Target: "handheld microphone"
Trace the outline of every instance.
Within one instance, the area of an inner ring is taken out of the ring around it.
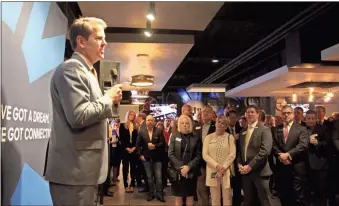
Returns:
[[[117,69],[114,68],[110,70],[111,86],[113,87],[115,85],[119,84],[118,79],[118,73]],[[119,118],[120,116],[118,112],[118,110],[119,104],[114,104],[112,110],[113,108],[113,118]]]

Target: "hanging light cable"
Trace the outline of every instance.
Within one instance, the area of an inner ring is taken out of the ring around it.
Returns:
[[[146,28],[144,32],[145,36],[150,37],[152,36],[151,22],[148,20],[146,22]]]
[[[297,102],[297,95],[294,91],[294,90],[293,88],[292,100],[293,102]]]
[[[154,21],[155,19],[155,2],[150,2],[150,6],[148,11],[146,15],[146,18],[151,21]]]

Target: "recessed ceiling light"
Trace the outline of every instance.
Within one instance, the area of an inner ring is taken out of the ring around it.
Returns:
[[[212,59],[212,63],[218,63],[220,61],[217,59]]]

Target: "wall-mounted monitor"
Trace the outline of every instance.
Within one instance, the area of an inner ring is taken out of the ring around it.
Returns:
[[[169,119],[175,119],[177,116],[177,104],[151,104],[150,107],[150,115],[152,115],[155,119],[157,121],[163,121],[168,118]]]

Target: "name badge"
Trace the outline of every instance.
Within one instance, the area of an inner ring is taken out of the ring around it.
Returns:
[[[182,140],[182,139],[177,137],[175,140],[179,142],[183,141]]]
[[[244,135],[248,134],[247,133],[247,131],[245,131],[241,134]]]
[[[201,129],[200,125],[199,127],[196,127],[196,130]]]

